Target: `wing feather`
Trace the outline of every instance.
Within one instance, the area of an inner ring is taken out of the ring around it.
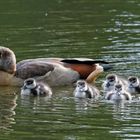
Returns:
[[[54,65],[43,61],[33,61],[29,60],[31,61],[22,61],[18,63],[17,64],[16,68],[17,68],[15,76],[19,78],[25,79],[29,78],[34,77],[42,76],[49,72],[54,70]]]

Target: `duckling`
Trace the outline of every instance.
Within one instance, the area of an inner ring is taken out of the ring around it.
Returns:
[[[112,90],[112,91],[107,93],[105,97],[105,99],[110,100],[131,100],[132,98],[131,94],[125,90],[123,85],[121,84],[116,84],[114,90]]]
[[[106,77],[106,79],[102,85],[103,89],[105,92],[109,92],[113,90],[114,90],[115,86],[115,84],[121,83],[119,84],[127,85],[127,81],[124,79],[119,77],[118,75],[114,74],[108,74]]]
[[[93,98],[97,99],[100,95],[100,93],[98,89],[94,86],[88,83],[84,80],[78,80],[76,83],[76,87],[74,91],[74,96],[78,98]]]
[[[130,76],[129,78],[128,76],[128,92],[130,92],[132,94],[140,93],[140,81],[138,77],[134,76]]]
[[[51,89],[48,85],[44,85],[46,84],[40,82],[36,82],[36,80],[32,78],[30,78],[26,80],[25,79],[23,87],[21,89],[21,95],[27,95],[42,96],[47,96],[51,97],[52,93]]]

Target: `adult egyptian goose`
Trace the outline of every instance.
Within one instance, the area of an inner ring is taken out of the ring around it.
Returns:
[[[23,85],[25,79],[32,78],[33,78],[37,81],[41,81],[45,83],[47,83],[52,86],[63,85],[67,85],[72,83],[78,80],[79,78],[86,79],[89,83],[95,80],[97,76],[105,70],[110,68],[109,64],[103,61],[95,61],[92,59],[73,59],[53,58],[45,58],[29,59],[21,61],[16,64],[16,58],[14,52],[8,48],[4,47],[0,47],[0,85],[21,86]]]

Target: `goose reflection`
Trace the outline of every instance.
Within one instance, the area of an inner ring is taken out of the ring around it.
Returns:
[[[0,129],[4,131],[10,131],[12,130],[11,125],[15,123],[15,121],[14,117],[16,113],[15,114],[15,109],[17,105],[16,101],[17,99],[17,95],[14,94],[13,96],[13,94],[9,95],[9,92],[12,92],[10,91],[6,89],[7,90],[1,90],[4,91],[4,95],[2,92],[0,95]]]

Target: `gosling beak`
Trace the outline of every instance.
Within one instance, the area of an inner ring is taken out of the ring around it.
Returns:
[[[106,87],[108,88],[110,85],[109,81],[108,83],[107,81]]]

